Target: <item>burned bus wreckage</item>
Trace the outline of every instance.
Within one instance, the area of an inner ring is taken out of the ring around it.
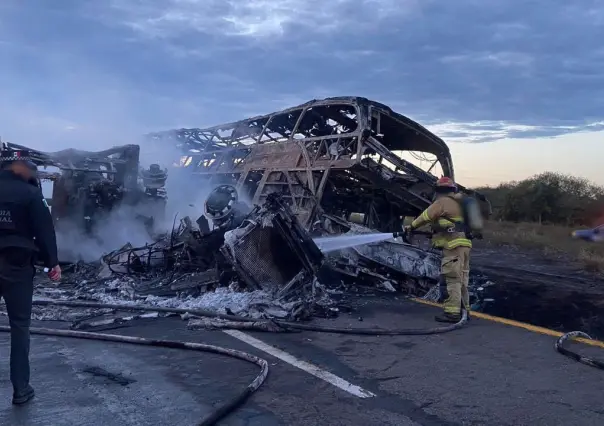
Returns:
[[[172,229],[158,229],[153,219],[162,214],[168,172],[153,164],[148,170],[139,168],[139,145],[130,145],[95,153],[69,150],[52,153],[38,152],[37,163],[61,168],[60,175],[40,174],[40,178],[54,181],[52,209],[58,224],[66,217],[78,217],[85,232],[92,232],[96,219],[117,205],[144,206],[135,212],[147,225],[151,241],[137,248],[130,244],[103,256],[100,269],[94,269],[94,281],[107,284],[100,298],[98,285],[91,286],[89,277],[67,292],[80,299],[84,293],[106,301],[107,293],[131,298],[164,298],[179,294],[186,298],[201,297],[216,288],[215,294],[226,288],[268,294],[272,304],[260,299],[257,315],[296,319],[333,311],[328,298],[337,286],[368,284],[421,297],[438,283],[440,255],[425,248],[420,241],[413,244],[393,238],[373,244],[349,245],[334,251],[326,250],[322,243],[333,236],[396,232],[401,229],[405,217],[416,216],[431,203],[436,176],[432,172],[438,164],[443,175],[455,178],[451,155],[445,142],[417,123],[379,103],[355,96],[314,100],[279,112],[205,129],[181,129],[146,135],[144,143],[166,147],[166,152],[180,152],[170,175],[184,175],[209,192],[200,218],[182,217]],[[427,171],[403,158],[405,152],[432,158]],[[92,266],[74,265],[74,274],[90,274]],[[460,190],[489,204],[483,196],[459,185]]]
[[[295,219],[296,229],[316,239],[305,239],[306,255],[297,252],[296,256],[303,265],[310,254],[316,253],[322,237],[381,232],[387,233],[400,230],[405,217],[417,215],[430,204],[437,177],[430,172],[439,164],[443,175],[455,178],[451,154],[445,142],[420,125],[382,104],[358,97],[342,97],[311,101],[305,104],[274,113],[205,129],[183,129],[151,134],[147,136],[154,145],[175,145],[182,153],[179,171],[199,181],[199,185],[205,187],[228,186],[251,205],[262,206],[277,198]],[[325,259],[319,271],[321,281],[353,282],[372,281],[409,294],[425,294],[439,279],[440,255],[403,241],[390,240],[374,244],[364,244],[324,254]],[[270,265],[289,263],[274,257],[282,248],[239,230],[233,232],[241,243],[255,248],[256,274],[248,273],[259,286],[271,282],[285,290],[294,287],[288,278],[272,279],[264,276]],[[401,156],[404,151],[431,155],[433,159],[426,171]],[[461,186],[460,190],[482,201],[489,210],[488,201],[480,194]]]

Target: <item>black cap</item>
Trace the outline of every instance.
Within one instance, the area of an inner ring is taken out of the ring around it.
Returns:
[[[11,163],[16,161],[20,161],[25,163],[31,170],[37,170],[37,166],[34,162],[29,151],[25,150],[4,149],[0,151],[0,166]]]

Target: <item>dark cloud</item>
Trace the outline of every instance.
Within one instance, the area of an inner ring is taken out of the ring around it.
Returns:
[[[76,122],[86,113],[82,90],[109,84],[127,97],[130,110],[142,105],[133,118],[141,128],[177,124],[200,126],[238,119],[245,115],[261,113],[324,96],[359,95],[380,101],[424,123],[457,122],[455,130],[444,131],[441,136],[478,142],[507,138],[549,137],[577,131],[602,129],[604,110],[604,1],[594,0],[563,1],[559,0],[429,0],[415,1],[331,2],[329,7],[314,3],[310,9],[289,11],[291,19],[271,20],[271,15],[250,7],[248,13],[262,14],[265,23],[283,31],[249,36],[232,35],[242,25],[228,27],[219,14],[233,15],[225,2],[208,1],[205,14],[191,15],[190,9],[175,9],[170,16],[164,14],[183,2],[146,2],[146,9],[126,9],[132,2],[120,1],[121,8],[107,8],[104,1],[82,10],[81,2],[66,0],[56,7],[3,6],[0,30],[0,85],[17,100],[36,95],[41,111],[60,104],[62,112]],[[276,1],[281,6],[271,13],[282,16],[299,2]],[[69,105],[77,98],[77,107]]]

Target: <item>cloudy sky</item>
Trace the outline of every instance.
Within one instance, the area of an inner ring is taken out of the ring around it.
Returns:
[[[39,148],[78,146],[93,148],[127,142],[128,136],[172,127],[201,127],[234,120],[328,96],[361,95],[381,102],[429,127],[450,143],[460,180],[471,185],[521,178],[546,170],[574,173],[604,183],[600,165],[604,159],[604,34],[604,0],[301,0],[0,0],[0,137]]]

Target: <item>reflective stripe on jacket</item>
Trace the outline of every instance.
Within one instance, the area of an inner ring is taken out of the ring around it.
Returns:
[[[431,224],[434,232],[432,239],[432,245],[436,248],[451,249],[462,246],[472,248],[472,242],[466,237],[465,233],[454,230],[455,223],[463,223],[463,214],[461,205],[457,200],[462,196],[456,195],[452,198],[449,196],[440,196],[412,222],[411,227],[416,229],[427,224]]]

